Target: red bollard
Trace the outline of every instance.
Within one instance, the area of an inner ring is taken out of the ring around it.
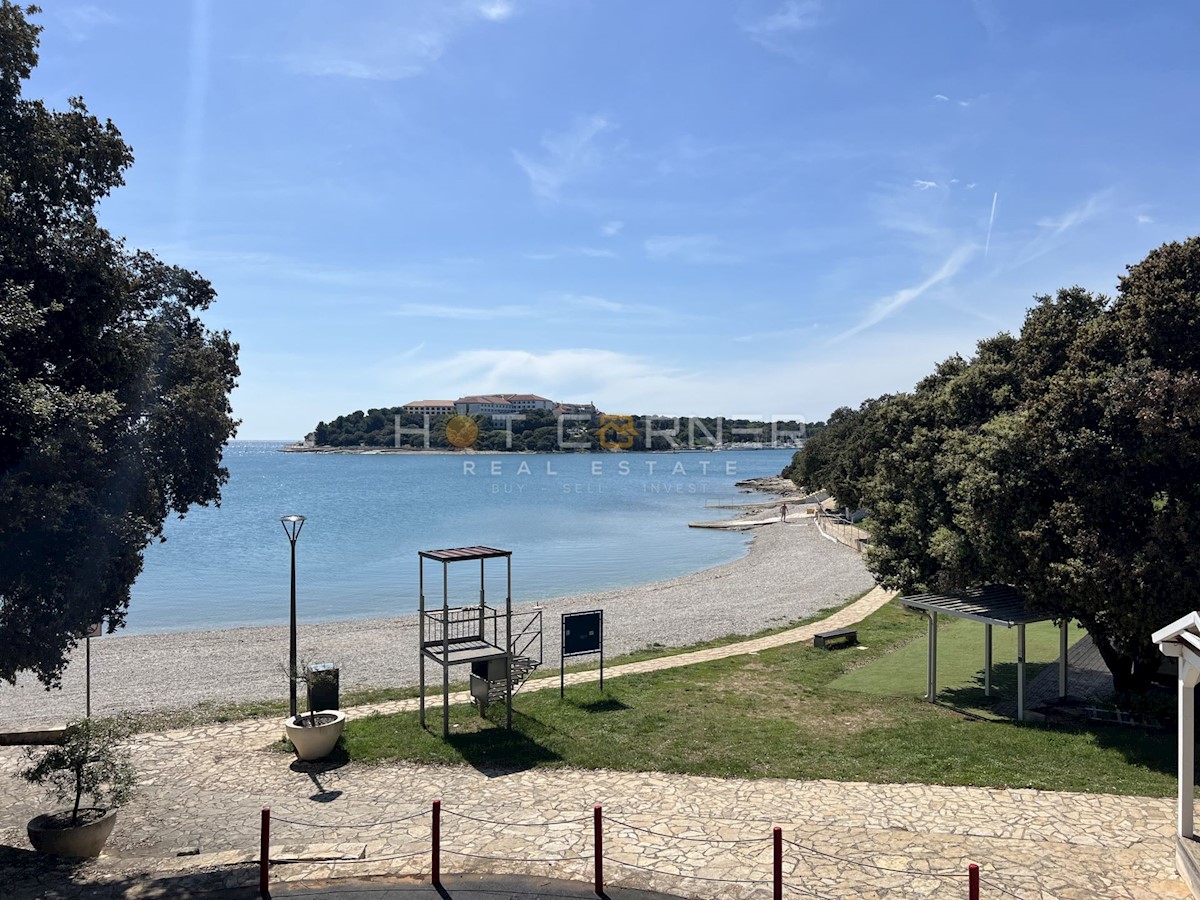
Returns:
[[[436,886],[440,886],[440,823],[441,799],[433,800],[431,830],[432,838],[431,861],[431,883]]]
[[[969,900],[979,900],[980,896],[980,877],[978,864],[970,863],[968,870]]]
[[[773,828],[773,900],[782,900],[783,896],[782,863],[782,832],[779,826]]]
[[[269,898],[269,857],[270,835],[270,807],[263,807],[261,811],[260,836],[259,890],[261,898]]]
[[[604,897],[603,861],[602,805],[595,805],[593,812],[594,836],[594,889],[597,896]]]

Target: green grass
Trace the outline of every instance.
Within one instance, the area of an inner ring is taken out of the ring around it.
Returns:
[[[205,701],[193,707],[165,709],[128,715],[136,732],[154,732],[257,718],[285,717],[289,708],[287,699],[265,699],[232,703]],[[823,610],[813,616],[794,620],[749,634],[735,634],[680,647],[669,647],[657,643],[605,660],[606,668],[651,659],[678,655],[772,635],[820,620],[865,596],[865,591],[841,604]],[[342,709],[416,697],[419,690],[412,686],[400,688],[373,688],[342,691],[339,700]],[[585,671],[598,669],[598,661],[592,660],[564,667],[567,672]],[[530,681],[558,679],[558,669],[543,665],[540,674]],[[455,681],[450,684],[451,691],[467,690],[467,681]],[[554,652],[548,652],[545,662],[550,663]],[[286,678],[281,677],[281,689],[286,689]]]
[[[366,762],[410,760],[426,763],[468,763],[489,771],[561,766],[712,775],[1009,786],[1166,796],[1174,791],[1174,744],[1171,736],[1111,728],[1072,729],[1026,726],[967,717],[909,694],[889,695],[836,688],[833,682],[913,646],[923,647],[924,619],[889,604],[858,626],[863,649],[826,651],[795,645],[672,670],[611,679],[602,695],[594,683],[571,688],[561,702],[555,689],[517,695],[512,733],[481,717],[469,705],[451,708],[452,735],[447,742],[440,738],[441,710],[430,711],[429,730],[419,728],[416,715],[375,716],[349,723],[343,737],[349,758]]]
[[[937,681],[940,701],[967,710],[986,713],[999,701],[1016,697],[1016,629],[993,627],[993,698],[985,696],[983,671],[985,627],[982,623],[942,617],[938,632],[938,662]],[[831,688],[888,696],[924,696],[926,688],[928,649],[927,640],[918,640],[835,680]],[[1052,622],[1041,622],[1026,626],[1026,675],[1028,684],[1046,665],[1056,664],[1059,651],[1059,630]],[[1073,625],[1068,630],[1068,641],[1073,643],[1085,634],[1082,629]]]

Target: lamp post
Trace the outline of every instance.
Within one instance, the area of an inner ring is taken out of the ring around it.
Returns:
[[[297,715],[297,700],[296,671],[297,661],[296,598],[296,541],[305,521],[305,517],[300,515],[281,516],[281,523],[291,547],[290,615],[289,670],[289,702],[290,718],[295,719]]]

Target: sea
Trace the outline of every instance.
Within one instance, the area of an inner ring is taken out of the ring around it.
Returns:
[[[330,454],[282,452],[283,442],[233,441],[223,455],[230,474],[220,506],[200,507],[165,523],[164,537],[146,548],[144,570],[134,585],[125,634],[287,624],[289,617],[291,547],[279,519],[285,514],[306,516],[295,546],[298,619],[309,622],[378,618],[414,613],[418,606],[418,550],[480,545],[512,550],[512,600],[522,602],[620,588],[683,575],[738,558],[747,552],[749,537],[745,533],[687,528],[689,522],[733,517],[737,512],[718,505],[756,500],[734,485],[743,479],[779,474],[793,456],[792,450],[685,451],[670,453],[530,454]],[[451,604],[478,602],[481,576],[478,562],[447,567]],[[507,576],[502,559],[485,564],[482,583],[489,603],[503,603]],[[440,606],[444,584],[440,564],[426,565],[426,598]]]

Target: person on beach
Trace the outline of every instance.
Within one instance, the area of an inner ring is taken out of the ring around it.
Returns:
[[[787,509],[788,509],[786,504],[781,504],[781,521],[786,522],[787,520]]]

